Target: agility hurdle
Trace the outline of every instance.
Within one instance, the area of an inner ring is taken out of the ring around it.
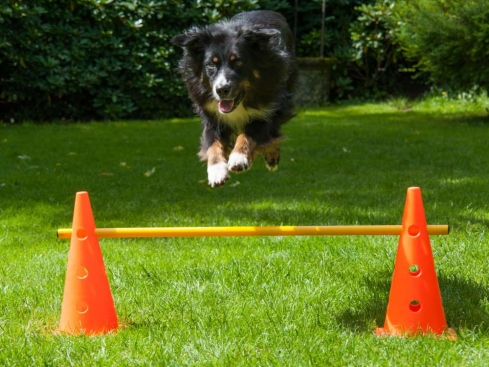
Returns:
[[[212,237],[253,236],[356,236],[379,235],[400,235],[402,230],[402,225],[353,225],[351,226],[237,226],[215,227],[163,227],[129,228],[95,228],[95,235],[99,238],[139,238],[162,237]],[[429,235],[448,235],[450,230],[449,225],[428,225],[427,230]],[[57,237],[61,239],[71,238],[72,234],[72,229],[65,228],[57,230]]]
[[[447,235],[450,231],[449,225],[427,225],[419,187],[410,187],[408,191],[401,225],[313,226],[241,226],[217,227],[96,228],[91,206],[87,192],[77,192],[73,217],[72,229],[58,229],[57,236],[61,239],[71,238],[61,315],[58,331],[70,334],[96,335],[117,331],[119,326],[114,303],[98,239],[103,238],[188,237],[259,236],[352,236],[395,235],[400,236],[384,326],[376,329],[376,334],[380,336],[387,335],[446,334],[449,339],[456,339],[456,335],[447,325],[441,300],[441,295],[435,270],[429,235]]]

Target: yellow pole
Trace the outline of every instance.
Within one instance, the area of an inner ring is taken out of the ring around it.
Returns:
[[[220,227],[159,227],[137,228],[98,228],[94,231],[98,238],[132,238],[155,237],[200,237],[223,236],[316,236],[320,235],[324,236],[341,235],[349,236],[360,235],[401,235],[402,225],[366,225],[364,226],[242,226]],[[427,225],[428,235],[447,235],[449,232],[449,225]],[[58,238],[71,238],[72,233],[72,229],[58,229],[57,234]]]

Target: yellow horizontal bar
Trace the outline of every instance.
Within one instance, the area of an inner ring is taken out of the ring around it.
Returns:
[[[401,235],[402,225],[366,225],[364,226],[243,226],[221,227],[160,227],[138,228],[98,228],[94,231],[98,238],[132,238],[155,237],[189,237],[234,236],[316,236],[320,235],[324,236],[341,235],[349,236],[360,235]],[[427,225],[428,235],[447,235],[449,232],[449,225]],[[71,238],[72,233],[72,229],[58,229],[57,234],[58,238]]]

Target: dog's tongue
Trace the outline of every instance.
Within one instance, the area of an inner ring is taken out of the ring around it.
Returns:
[[[218,107],[221,113],[227,113],[231,112],[234,106],[234,100],[222,100],[218,102]]]

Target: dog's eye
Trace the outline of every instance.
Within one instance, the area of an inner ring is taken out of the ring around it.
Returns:
[[[242,61],[238,59],[238,60],[235,61],[235,65],[238,67],[240,67],[244,64],[243,63]]]
[[[209,60],[206,64],[207,67],[210,68],[215,68],[215,66],[216,66],[214,62],[210,61]]]

